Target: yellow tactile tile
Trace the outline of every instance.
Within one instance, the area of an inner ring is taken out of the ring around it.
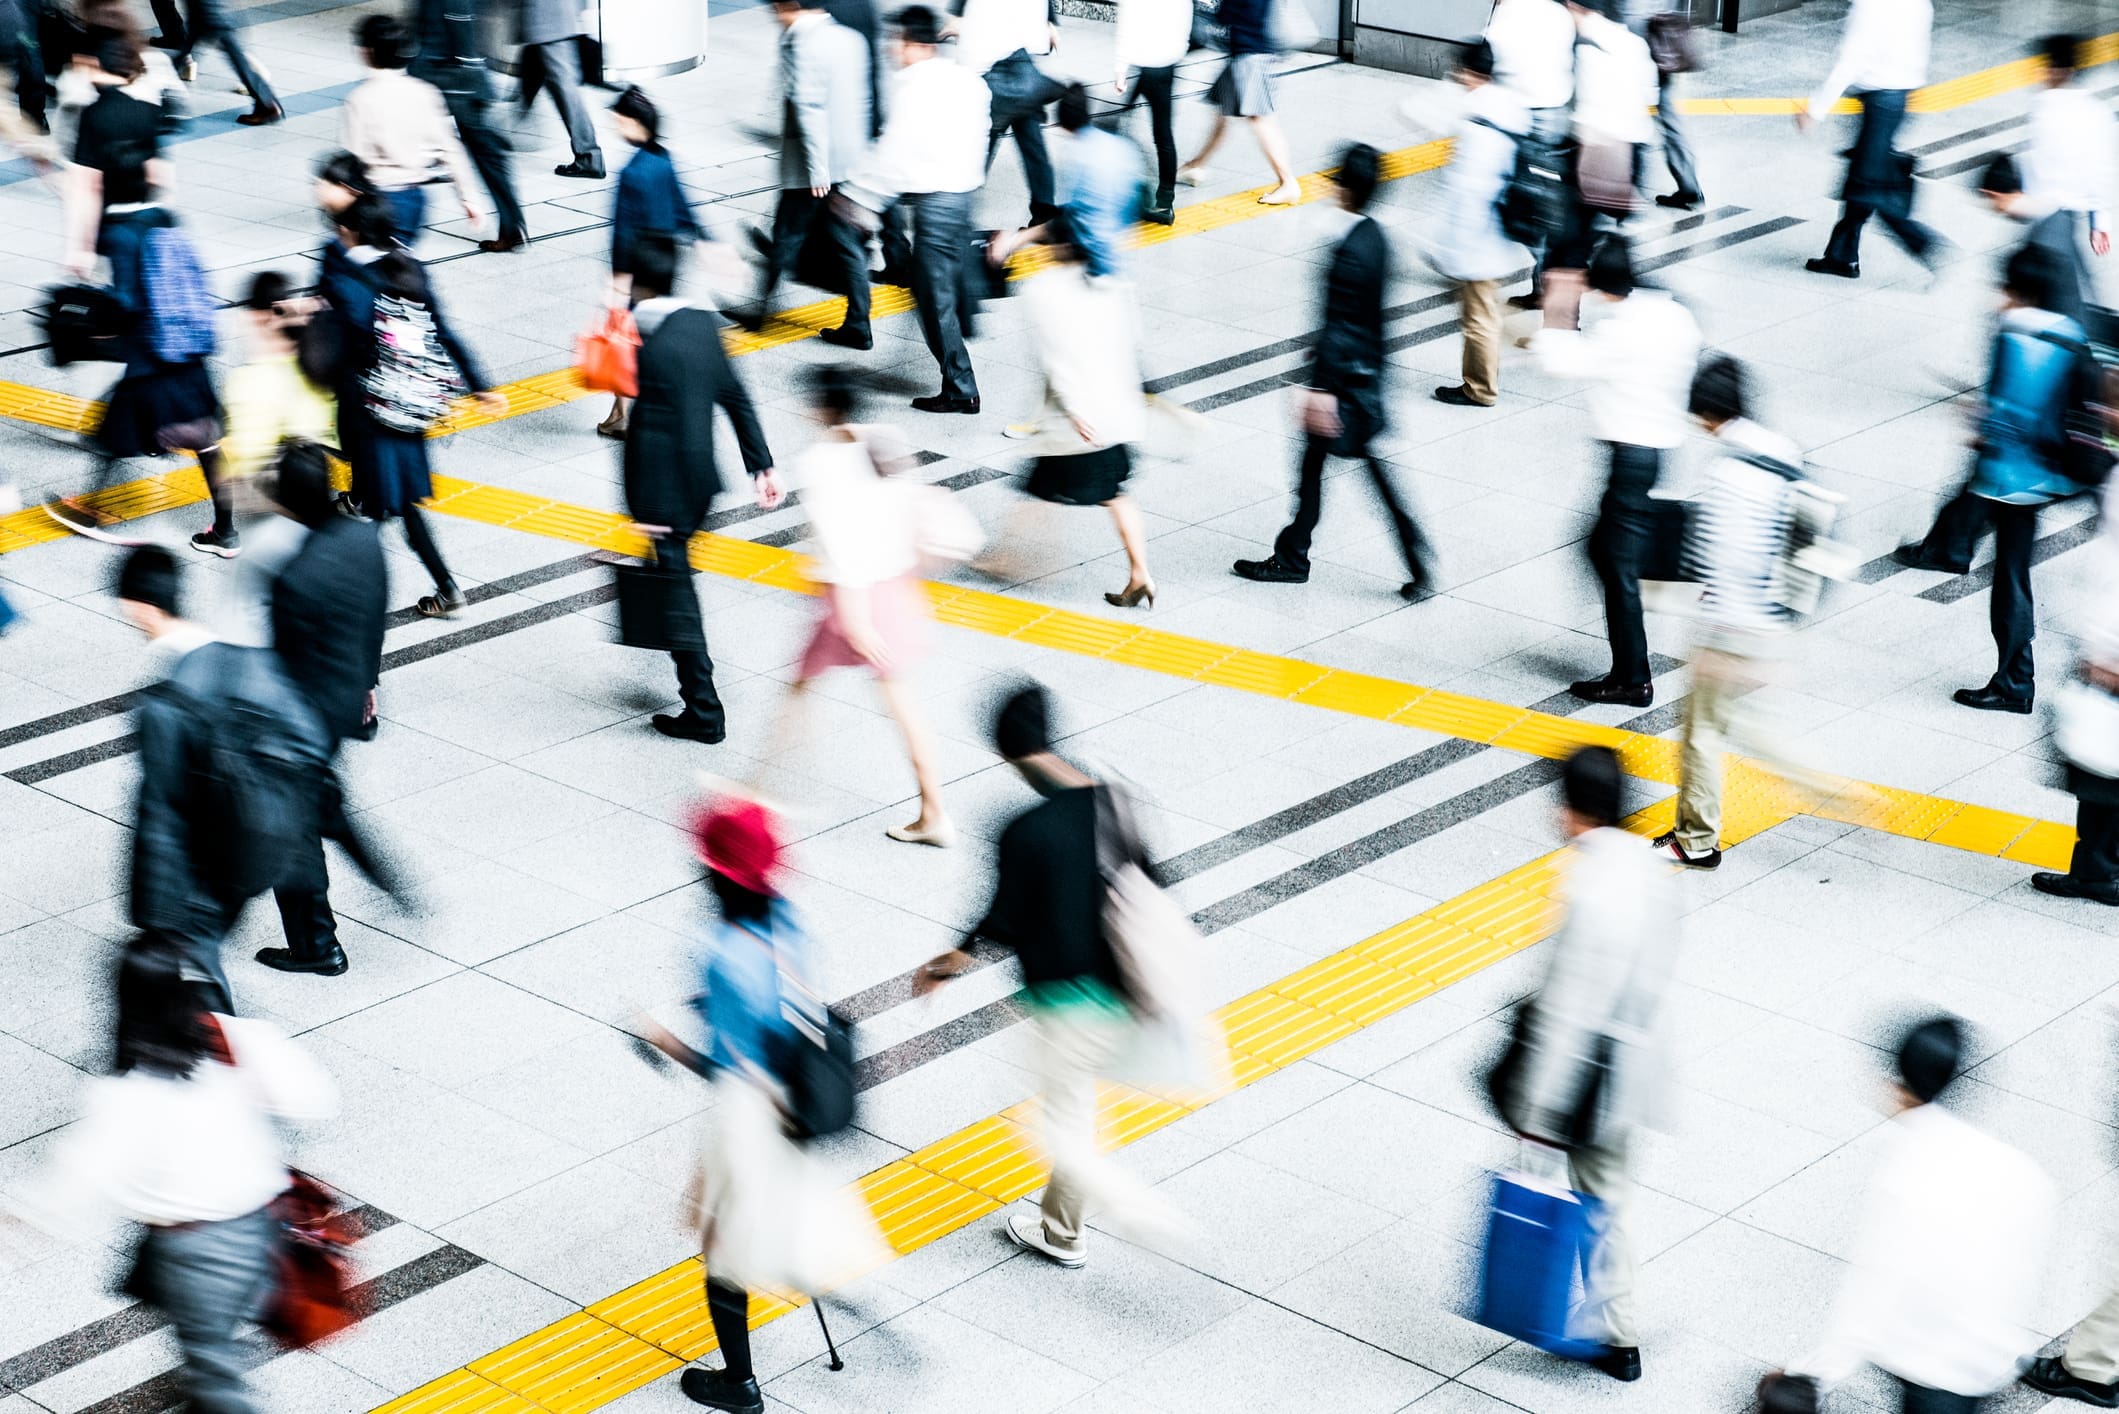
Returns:
[[[583,1414],[674,1371],[682,1362],[676,1357],[585,1312],[578,1312],[464,1367],[552,1414]]]
[[[373,1414],[535,1414],[539,1406],[465,1369],[459,1369],[374,1409]]]
[[[1002,1203],[1012,1202],[1042,1184],[1044,1166],[1030,1131],[1018,1120],[996,1115],[910,1155],[907,1162]]]

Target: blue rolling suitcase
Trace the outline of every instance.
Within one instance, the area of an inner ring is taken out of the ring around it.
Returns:
[[[1481,1325],[1564,1358],[1587,1359],[1601,1352],[1601,1342],[1568,1337],[1568,1317],[1577,1297],[1592,1238],[1591,1220],[1596,1200],[1518,1173],[1495,1174],[1476,1321]]]

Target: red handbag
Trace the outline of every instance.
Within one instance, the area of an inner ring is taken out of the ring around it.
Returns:
[[[576,364],[583,387],[594,392],[604,392],[626,397],[638,396],[638,355],[642,341],[630,310],[607,309],[601,322],[582,334],[576,341]]]
[[[272,1290],[257,1324],[283,1349],[304,1349],[343,1331],[360,1320],[365,1302],[359,1295],[348,1247],[362,1235],[348,1215],[337,1211],[333,1195],[311,1175],[290,1169],[289,1186],[268,1208],[278,1227],[272,1254]]]

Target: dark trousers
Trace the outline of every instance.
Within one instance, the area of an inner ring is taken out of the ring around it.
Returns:
[[[1529,142],[1543,147],[1551,161],[1556,163],[1561,160],[1560,145],[1568,136],[1571,126],[1571,108],[1568,104],[1531,110],[1531,126],[1528,136]],[[1531,295],[1542,296],[1543,274],[1547,264],[1548,254],[1547,243],[1529,248],[1533,259],[1531,278]],[[1554,239],[1562,233],[1554,232]]]
[[[744,1288],[709,1277],[706,1282],[706,1293],[711,1323],[726,1371],[733,1379],[746,1380],[754,1377],[750,1337],[747,1324],[748,1293]]]
[[[1701,196],[1695,157],[1683,129],[1679,100],[1674,92],[1676,75],[1659,73],[1656,128],[1665,163],[1679,193]]]
[[[1159,204],[1174,193],[1178,160],[1174,126],[1174,86],[1175,66],[1136,69],[1133,90],[1127,102],[1144,102],[1149,110],[1153,143],[1157,166],[1157,199]]]
[[[2038,507],[1989,501],[1987,505],[1994,524],[1996,547],[1990,602],[1990,625],[1997,649],[1997,665],[1992,681],[1993,687],[2013,698],[2031,700],[2035,692],[2032,645],[2035,633],[2035,614],[2031,576]]]
[[[537,52],[536,62],[541,65],[543,87],[550,93],[567,131],[570,147],[576,158],[602,158],[594,123],[580,92],[581,73],[579,36],[532,46]]]
[[[201,1414],[252,1414],[260,1407],[252,1398],[244,1380],[251,1361],[238,1329],[256,1316],[271,1282],[272,1250],[278,1228],[267,1212],[261,1210],[236,1219],[147,1228],[142,1250],[143,1280],[153,1305],[169,1316],[184,1356],[179,1382],[189,1409]]]
[[[709,652],[703,649],[672,651],[681,700],[686,714],[716,729],[725,726],[725,713],[713,680],[713,665]],[[680,571],[689,577],[693,572],[688,557],[690,533],[666,535],[653,541],[656,563],[665,570]],[[674,626],[680,628],[693,628],[701,625],[696,598],[688,589],[675,613],[689,616],[690,623]]]
[[[1030,224],[1038,224],[1056,212],[1054,172],[1043,135],[1045,107],[1014,99],[1003,90],[994,94],[986,164],[989,170],[1003,135],[1012,134],[1021,157],[1030,204]]]
[[[1900,1380],[1902,1395],[1901,1414],[1977,1414],[1984,1402],[1982,1397],[1929,1389]]]
[[[1293,519],[1275,539],[1274,556],[1291,567],[1307,572],[1310,567],[1309,551],[1313,534],[1321,515],[1323,471],[1332,443],[1313,434],[1307,438],[1299,468]],[[1423,579],[1422,553],[1426,542],[1379,459],[1364,449],[1358,459],[1363,463],[1391,522],[1408,566],[1411,581]]]
[[[1651,539],[1654,516],[1649,496],[1658,479],[1662,454],[1659,449],[1609,442],[1610,476],[1588,544],[1589,560],[1603,588],[1608,635],[1612,651],[1611,681],[1629,687],[1648,686],[1652,679],[1640,591],[1641,570]]]
[[[978,390],[965,342],[960,308],[961,264],[966,257],[971,193],[936,193],[910,194],[903,199],[910,206],[913,245],[910,275],[923,336],[941,371],[942,395],[962,399],[977,398]]]
[[[363,874],[387,890],[396,884],[374,855],[365,836],[353,826],[345,810],[342,790],[335,772],[329,777],[319,804],[318,831],[306,883],[274,890],[287,947],[298,957],[320,958],[337,950],[336,921],[328,899],[328,869],[322,844],[327,840],[339,845]]]
[[[276,95],[249,61],[234,29],[220,10],[217,0],[187,0],[188,17],[179,16],[176,0],[152,0],[151,8],[160,33],[162,46],[176,51],[180,58],[191,57],[198,46],[207,43],[217,44],[226,56],[239,82],[247,89],[258,104],[270,107],[278,106]]]
[[[1911,218],[1911,190],[1898,187],[1895,137],[1904,120],[1908,94],[1901,91],[1869,91],[1860,95],[1863,106],[1843,194],[1843,214],[1830,235],[1825,255],[1830,260],[1858,265],[1862,229],[1873,214],[1884,222],[1888,230],[1915,259],[1925,261],[1937,238],[1932,231]]]
[[[419,505],[408,503],[402,508],[401,517],[407,541],[435,583],[437,591],[446,594],[454,589],[453,577],[442,557]]]
[[[465,149],[494,203],[500,240],[515,240],[527,234],[523,210],[513,185],[510,164],[510,144],[504,132],[491,121],[485,104],[470,94],[444,93],[446,105],[456,124]]]
[[[829,257],[838,267],[847,291],[847,310],[841,326],[851,334],[870,334],[870,285],[866,245],[860,233],[850,223],[831,217],[824,209],[827,199],[819,199],[806,189],[782,189],[775,212],[771,237],[772,248],[765,265],[758,301],[762,311],[768,304],[780,281],[795,275],[805,245],[812,236],[829,243]]]
[[[2104,802],[2078,795],[2077,836],[2068,872],[2076,880],[2119,888],[2119,801]]]
[[[1933,526],[1921,543],[1921,555],[1931,562],[1949,566],[1956,572],[1962,573],[1967,569],[1989,527],[1991,502],[1971,494],[1968,480],[1939,511]]]

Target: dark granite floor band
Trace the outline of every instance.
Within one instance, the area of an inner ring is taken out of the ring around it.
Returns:
[[[2099,535],[2099,519],[2093,515],[2074,524],[2039,538],[2033,544],[2032,565],[2042,564],[2066,552],[2094,541]],[[1953,603],[1990,588],[1993,582],[1994,570],[1991,562],[1962,575],[1955,576],[1920,592],[1919,597],[1926,601],[1945,604]]]

